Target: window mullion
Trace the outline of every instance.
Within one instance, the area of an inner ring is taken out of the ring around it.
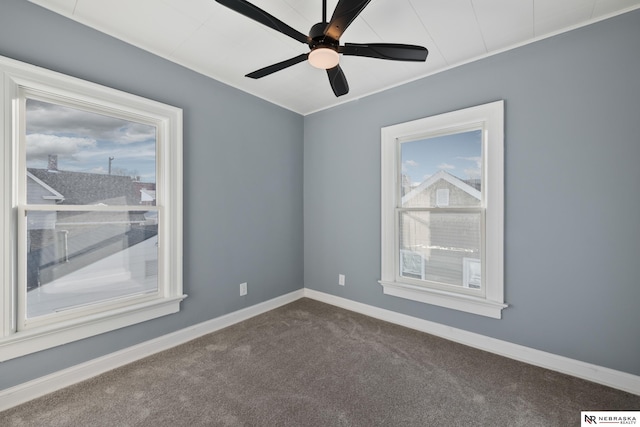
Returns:
[[[133,206],[131,205],[114,205],[110,206],[92,205],[50,205],[28,204],[21,204],[20,207],[27,211],[60,211],[64,212],[77,211],[104,212],[118,212],[125,211],[129,212],[142,211],[160,211],[160,206],[142,205]]]
[[[449,207],[445,208],[439,207],[397,207],[396,210],[403,212],[429,212],[452,213],[466,213],[481,212],[485,209],[482,207]]]

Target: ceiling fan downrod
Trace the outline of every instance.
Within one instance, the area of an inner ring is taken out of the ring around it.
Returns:
[[[322,5],[323,9],[322,14],[322,22],[324,23],[328,23],[327,20],[327,5],[326,0],[323,0]]]

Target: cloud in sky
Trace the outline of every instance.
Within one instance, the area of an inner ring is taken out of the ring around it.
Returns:
[[[29,160],[47,160],[49,154],[55,154],[73,157],[83,149],[92,148],[96,146],[96,141],[92,139],[86,138],[71,137],[42,134],[30,134],[26,136],[26,152]]]
[[[479,156],[475,156],[471,157],[459,157],[459,159],[475,162],[477,168],[481,168],[482,158]]]
[[[464,171],[466,178],[473,179],[481,178],[482,164],[482,158],[479,156],[474,156],[472,157],[460,157],[460,159],[472,162],[475,164],[475,167],[468,167],[464,169]]]
[[[481,178],[481,169],[473,168],[469,168],[471,169],[465,169],[464,172],[466,176],[466,178],[471,179],[476,179]]]
[[[403,161],[401,165],[402,171],[404,173],[408,172],[409,168],[415,168],[419,166],[419,163],[414,160],[408,159],[410,160],[407,160]]]
[[[478,130],[474,130],[413,140],[401,143],[401,155],[403,170],[403,174],[408,175],[413,182],[419,182],[440,171],[444,170],[462,179],[466,179],[480,176],[482,148],[482,132]],[[412,163],[415,167],[408,166]]]
[[[136,143],[137,142],[148,141],[155,138],[155,127],[147,125],[135,123],[128,123],[128,125],[124,127],[119,129],[119,133],[117,138],[113,141],[122,144]]]
[[[438,165],[437,166],[438,169],[443,170],[451,170],[457,168],[453,165],[445,162]]]
[[[138,175],[148,182],[154,182],[156,171],[156,130],[155,126],[125,120],[107,115],[99,114],[73,107],[69,107],[28,98],[26,108],[26,139],[27,166],[34,168],[46,168],[48,155],[58,155],[58,166],[60,170],[94,173],[108,173],[109,169],[123,171],[123,174]]]
[[[114,117],[99,114],[55,104],[29,99],[27,103],[27,134],[37,133],[50,134],[63,134],[98,140],[108,140],[116,144],[128,144],[155,139],[156,131],[155,126],[132,122]]]

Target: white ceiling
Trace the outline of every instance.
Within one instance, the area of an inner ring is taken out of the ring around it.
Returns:
[[[341,43],[398,43],[422,45],[430,51],[426,63],[411,63],[350,56],[341,56],[341,66],[350,85],[350,93],[337,99],[331,89],[325,71],[316,69],[304,62],[257,80],[244,77],[248,73],[309,51],[307,46],[245,17],[211,0],[28,0],[48,9],[220,81],[299,113],[306,114],[413,80],[471,61],[628,11],[640,8],[640,0],[373,0],[341,37]],[[306,35],[311,26],[321,20],[322,0],[249,0],[255,5]],[[333,12],[338,0],[327,0],[328,16]]]

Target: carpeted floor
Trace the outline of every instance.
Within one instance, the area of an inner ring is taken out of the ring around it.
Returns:
[[[1,413],[1,426],[398,426],[580,426],[580,410],[640,410],[640,396],[634,395],[508,359],[311,300],[302,299],[281,308]]]

